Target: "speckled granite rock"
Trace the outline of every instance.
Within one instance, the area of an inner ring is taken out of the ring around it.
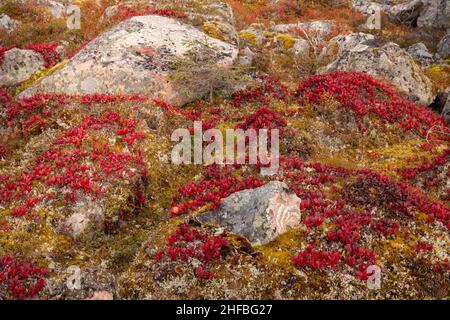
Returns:
[[[359,44],[366,41],[375,39],[375,36],[367,33],[353,33],[345,35],[339,35],[331,39],[327,46],[323,48],[322,53],[321,51],[320,59],[329,59],[333,60],[340,54],[345,50],[349,50],[355,47]]]
[[[440,58],[439,54],[433,54],[428,51],[428,49],[425,44],[421,43],[417,43],[407,48],[408,53],[414,58],[414,60],[418,62],[421,66],[425,68],[430,66],[430,65],[443,63],[442,59]]]
[[[357,11],[363,14],[364,15],[370,15],[374,13],[377,10],[383,11],[389,7],[387,4],[374,2],[375,1],[359,0],[353,0],[352,3],[352,8]]]
[[[416,25],[418,17],[420,16],[421,11],[423,8],[423,4],[422,0],[414,0],[407,2],[401,3],[390,7],[387,11],[389,17],[393,20],[399,23],[412,25]]]
[[[26,80],[35,73],[40,70],[44,67],[44,60],[41,54],[31,50],[26,50],[15,48],[9,50],[4,53],[4,61],[0,68],[0,86],[7,86],[16,85]]]
[[[172,104],[181,105],[190,101],[191,97],[202,96],[205,92],[205,88],[200,87],[188,97],[182,91],[177,89],[170,77],[173,72],[170,66],[170,61],[176,56],[181,56],[189,50],[188,42],[202,41],[207,40],[215,49],[217,53],[217,64],[227,67],[233,64],[238,54],[238,47],[210,37],[192,26],[184,24],[175,19],[154,15],[144,16],[134,17],[119,24],[97,38],[80,51],[68,64],[21,93],[21,97],[30,96],[37,92],[44,93],[86,94],[97,92],[109,94],[120,93],[136,93],[162,99]]]
[[[450,56],[450,33],[449,33],[442,38],[438,44],[437,48],[438,52],[441,56],[445,58]]]
[[[236,20],[232,9],[230,5],[224,2],[220,2],[216,3],[212,3],[204,6],[201,13],[188,13],[188,18],[194,22],[198,19],[204,32],[210,36],[236,45],[238,44],[238,36],[236,28]]]
[[[215,223],[230,230],[231,232],[245,236],[253,244],[264,244],[273,240],[279,235],[285,232],[290,228],[299,225],[301,220],[301,215],[299,206],[301,201],[295,194],[290,192],[286,184],[282,182],[274,181],[267,184],[259,188],[240,191],[235,193],[224,199],[217,212],[214,211],[205,213],[198,216],[199,220],[203,222]]]
[[[18,25],[19,25],[19,21],[16,20],[11,18],[7,15],[3,13],[0,13],[0,30],[4,30],[9,33],[15,30]]]
[[[410,25],[414,27],[429,28],[448,28],[450,25],[450,2],[447,0],[412,0],[388,7],[387,10],[388,16],[393,20],[399,23]]]
[[[450,28],[450,1],[446,0],[421,0],[424,6],[417,20],[417,24],[419,27],[438,28]]]
[[[285,33],[289,33],[293,30],[303,30],[311,36],[312,35],[318,37],[323,37],[330,33],[332,29],[333,23],[330,21],[320,20],[312,21],[293,24],[282,24],[276,25],[270,28],[270,31],[275,32]]]
[[[186,15],[186,19],[191,23],[201,29],[210,36],[236,45],[238,44],[238,37],[236,29],[236,20],[231,6],[224,2],[215,2],[192,8],[186,7],[182,12]],[[120,7],[126,7],[133,8],[134,5],[138,4],[150,6],[150,8],[167,9],[172,9],[173,5],[170,1],[162,1],[136,0],[134,1],[124,1],[117,5],[113,5],[106,8],[101,18],[102,19],[108,19],[119,13]]]

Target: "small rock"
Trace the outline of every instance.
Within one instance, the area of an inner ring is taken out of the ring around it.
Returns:
[[[363,14],[364,15],[371,15],[378,10],[383,11],[387,8],[388,8],[388,5],[371,1],[363,0],[353,0],[352,3],[352,8],[357,11]]]
[[[96,291],[98,292],[94,292],[93,296],[89,299],[87,300],[114,300],[113,294],[111,292],[105,291]]]
[[[375,36],[370,34],[359,32],[361,33],[354,33],[346,35],[339,35],[330,40],[327,46],[323,48],[319,58],[322,60],[324,59],[333,60],[344,51],[352,49],[361,43],[370,40],[374,40]]]
[[[7,33],[10,33],[14,31],[19,24],[19,21],[16,20],[11,18],[7,15],[3,13],[0,13],[0,29],[6,30]]]
[[[76,202],[71,210],[73,212],[63,223],[60,229],[61,233],[65,234],[75,239],[86,234],[91,231],[94,232],[103,228],[104,217],[104,213],[105,209],[103,207],[99,202],[87,198],[85,199],[81,199]]]
[[[291,50],[296,54],[302,56],[308,56],[310,48],[309,42],[307,40],[301,39],[295,39],[295,42]]]
[[[248,28],[244,29],[239,32],[239,36],[242,41],[248,44],[253,45],[260,46],[264,44],[267,40],[266,34],[265,27],[263,24],[253,23],[255,24],[251,24]]]
[[[66,9],[65,5],[57,1],[49,0],[48,1],[46,5],[46,6],[52,15],[56,18],[62,18],[66,11]]]

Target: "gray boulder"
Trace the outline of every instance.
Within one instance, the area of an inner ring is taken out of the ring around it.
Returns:
[[[293,31],[299,30],[308,34],[308,36],[313,37],[323,38],[331,32],[333,25],[332,21],[319,20],[315,21],[303,22],[291,24],[280,24],[272,26],[269,30],[273,32],[292,34]],[[302,35],[302,33],[298,34],[299,33],[294,33],[294,35]]]
[[[393,20],[403,24],[407,24],[416,27],[439,28],[448,28],[450,25],[450,2],[447,0],[414,0],[392,6],[387,9],[388,16]]]
[[[239,56],[239,64],[244,66],[248,66],[252,65],[253,61],[254,61],[255,55],[247,46],[246,48],[240,51]]]
[[[36,72],[44,68],[44,60],[41,54],[31,50],[26,50],[14,48],[4,52],[4,59],[3,63],[0,67],[0,86],[9,86],[16,85],[30,78]]]
[[[437,50],[440,55],[444,58],[448,58],[450,55],[450,33],[446,35],[440,40],[440,41],[437,46]]]
[[[251,45],[260,46],[261,46],[267,42],[269,38],[264,25],[259,23],[254,23],[250,25],[247,28],[240,31],[239,34],[241,41]]]
[[[412,100],[416,102],[427,106],[431,104],[435,97],[434,89],[432,83],[415,62],[409,53],[402,49],[395,43],[389,42],[376,38],[365,40],[361,34],[355,34],[353,40],[351,35],[347,35],[347,41],[341,43],[341,47],[333,39],[330,43],[327,52],[332,51],[330,46],[338,47],[340,52],[334,60],[326,66],[320,69],[318,73],[329,73],[339,71],[357,71],[364,72],[378,79],[385,79],[395,86]],[[358,39],[363,40],[356,45]]]
[[[201,12],[188,12],[188,17],[194,24],[200,24],[203,31],[212,37],[217,38],[226,42],[236,45],[238,44],[238,34],[236,28],[236,20],[231,6],[224,2],[219,2],[217,3],[213,3],[203,6]]]
[[[204,5],[193,8],[186,4],[186,7],[182,9],[182,12],[186,14],[186,18],[194,25],[202,29],[206,33],[212,37],[234,44],[238,44],[238,35],[236,29],[236,20],[231,6],[224,2],[217,2]],[[109,19],[119,13],[120,6],[132,8],[135,4],[151,5],[160,9],[166,8],[169,9],[174,5],[169,1],[161,1],[136,0],[132,1],[122,1],[120,4],[107,7],[102,15],[101,19]],[[183,5],[181,2],[179,5]]]
[[[302,56],[308,56],[310,48],[309,42],[307,40],[301,39],[295,39],[295,41],[293,46],[291,49],[295,55],[296,54]]]
[[[355,47],[361,43],[366,41],[375,39],[375,35],[359,32],[361,33],[355,33],[344,35],[339,35],[330,40],[327,46],[324,47],[321,53],[320,58],[321,59],[333,60],[344,51],[349,50]]]
[[[423,8],[417,20],[418,27],[441,28],[446,28],[450,27],[450,0],[422,0]]]
[[[395,21],[402,24],[406,24],[414,26],[417,26],[417,21],[421,13],[421,11],[424,6],[422,0],[415,0],[406,2],[395,5],[388,8],[387,13],[390,18]]]
[[[30,96],[38,92],[43,93],[76,94],[90,94],[96,92],[108,94],[127,93],[136,93],[165,100],[169,103],[181,105],[207,93],[208,88],[198,87],[188,95],[177,87],[176,83],[170,77],[174,71],[170,63],[176,57],[182,57],[198,43],[207,41],[215,56],[214,61],[222,68],[227,68],[232,66],[238,55],[238,47],[210,37],[196,28],[171,18],[154,15],[133,17],[119,24],[95,39],[74,56],[72,60],[63,67],[21,93],[20,97]]]
[[[215,211],[207,212],[196,217],[203,223],[214,223],[226,228],[232,232],[246,237],[251,243],[255,245],[268,243],[291,228],[299,225],[301,221],[300,205],[301,201],[295,194],[290,191],[287,185],[283,182],[273,181],[259,188],[240,191],[235,193],[224,199],[219,208]]]
[[[8,33],[10,33],[15,30],[18,25],[19,25],[19,21],[16,20],[3,13],[0,13],[0,30],[4,30]]]
[[[387,4],[364,0],[353,0],[352,3],[352,8],[356,11],[360,12],[364,15],[371,15],[378,10],[383,11],[389,7]]]
[[[407,48],[408,53],[413,57],[415,61],[419,62],[422,67],[426,68],[430,66],[430,65],[444,63],[438,54],[433,54],[429,52],[425,44],[421,43],[417,43]]]

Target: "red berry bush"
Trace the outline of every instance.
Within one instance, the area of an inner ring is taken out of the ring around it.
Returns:
[[[45,278],[49,275],[46,269],[37,267],[30,263],[20,263],[14,256],[4,255],[0,257],[0,300],[7,299],[16,299],[21,300],[34,297],[40,293],[45,288]]]
[[[143,156],[137,142],[143,139],[145,135],[138,130],[138,120],[133,117],[123,116],[117,112],[105,110],[97,115],[87,115],[83,117],[80,123],[62,132],[51,142],[47,149],[37,155],[30,162],[28,168],[3,176],[0,182],[0,201],[11,209],[10,215],[16,217],[29,216],[37,205],[42,206],[62,200],[67,204],[76,202],[78,197],[86,196],[93,197],[101,197],[106,195],[116,186],[128,181],[139,181],[146,176],[146,167],[143,161]],[[82,105],[89,105],[93,103],[100,103],[104,104],[114,101],[134,101],[138,97],[107,96],[99,95],[80,97],[82,98],[38,95],[31,98],[7,103],[7,117],[13,126],[21,126],[26,130],[32,125],[40,127],[46,125],[46,119],[55,119],[50,117],[55,110],[62,107],[67,107],[68,103],[79,99]],[[136,193],[136,200],[143,203],[144,196],[138,182]],[[115,142],[106,141],[100,137],[114,137]],[[116,148],[118,144],[126,147],[122,152]],[[61,191],[55,194],[55,190]]]
[[[224,237],[218,236],[212,236],[205,230],[185,224],[183,224],[171,235],[166,240],[166,248],[156,253],[153,258],[158,264],[165,263],[176,265],[178,261],[188,266],[195,266],[194,260],[201,264],[193,269],[196,276],[200,279],[209,280],[213,277],[213,273],[209,270],[212,263],[221,259],[228,244],[228,240]]]
[[[423,137],[425,137],[433,127],[439,127],[447,133],[446,137],[448,138],[448,129],[445,125],[443,119],[429,109],[418,105],[408,100],[403,98],[392,88],[376,80],[367,74],[359,72],[338,72],[313,76],[299,84],[298,90],[293,95],[304,102],[315,104],[325,104],[325,98],[332,98],[339,102],[339,108],[352,113],[357,121],[361,124],[361,128],[365,131],[364,120],[369,113],[375,114],[382,120],[400,125],[405,131],[409,131],[413,130]]]

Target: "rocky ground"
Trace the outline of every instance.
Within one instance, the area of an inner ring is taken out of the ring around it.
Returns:
[[[450,148],[450,3],[445,0],[380,1],[242,0],[213,1],[1,0],[0,13],[0,299],[449,299],[450,282]],[[262,165],[176,165],[171,163],[172,133],[178,128],[193,129],[195,121],[203,121],[203,129],[280,129],[280,170],[273,176],[261,175]],[[378,271],[382,285],[375,288],[369,284]]]

